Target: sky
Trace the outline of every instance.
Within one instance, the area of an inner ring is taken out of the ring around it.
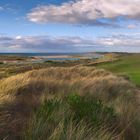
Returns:
[[[140,52],[140,0],[1,0],[0,3],[0,52],[13,53],[11,52],[39,53],[43,52],[44,53],[53,52],[57,53],[86,52],[136,52],[136,53]]]

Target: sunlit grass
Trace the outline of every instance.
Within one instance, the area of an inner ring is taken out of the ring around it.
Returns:
[[[104,68],[110,71],[114,72],[118,74],[125,74],[129,76],[131,81],[135,83],[138,86],[140,86],[140,54],[130,54],[128,55],[121,55],[120,57],[120,61],[118,61],[111,63],[107,63],[103,64],[101,63],[97,65],[97,67],[102,68]]]

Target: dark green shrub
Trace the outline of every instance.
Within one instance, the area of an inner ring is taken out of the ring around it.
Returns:
[[[74,110],[75,114],[75,119],[77,119],[79,121],[83,119],[86,119],[88,121],[93,122],[95,126],[99,126],[98,125],[108,122],[107,123],[114,121],[115,121],[115,114],[113,108],[105,106],[100,100],[95,99],[91,98],[90,100],[88,97],[88,99],[84,97],[81,97],[77,95],[70,95],[67,100],[73,112]]]

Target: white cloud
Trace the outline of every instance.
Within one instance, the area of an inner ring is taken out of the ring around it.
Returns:
[[[16,36],[16,39],[20,39],[23,38],[19,35],[20,36]]]
[[[32,10],[30,13],[28,13],[27,17],[30,21],[38,23],[61,23],[80,24],[97,24],[95,25],[105,24],[100,21],[97,20],[103,18],[108,19],[112,19],[116,18],[120,16],[124,16],[124,17],[132,19],[136,19],[140,20],[140,0],[78,0],[74,1],[68,2],[58,6],[54,5],[45,5],[39,6],[33,9]]]
[[[125,35],[117,34],[119,35],[114,35],[109,37],[95,38],[91,38],[71,37],[64,36],[60,37],[42,36],[36,36],[16,37],[12,37],[0,36],[0,52],[4,51],[7,52],[11,51],[12,52],[58,52],[78,52],[97,51],[119,51],[136,52],[140,52],[140,37],[132,34],[130,35]]]

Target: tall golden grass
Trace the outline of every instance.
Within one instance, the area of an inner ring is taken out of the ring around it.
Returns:
[[[7,78],[0,81],[0,135],[2,139],[12,139],[10,140],[19,139],[33,139],[36,135],[36,133],[40,133],[39,130],[40,127],[44,129],[48,123],[48,121],[44,127],[44,128],[33,122],[28,120],[34,120],[32,114],[33,110],[38,108],[45,100],[50,100],[54,99],[64,100],[68,96],[72,94],[76,94],[82,97],[87,98],[95,98],[101,101],[105,106],[112,107],[117,117],[116,123],[112,124],[112,128],[110,132],[107,132],[109,128],[101,129],[96,130],[101,138],[99,139],[106,140],[112,139],[127,140],[135,140],[139,139],[139,108],[139,100],[137,97],[137,91],[134,85],[128,81],[121,77],[118,77],[109,72],[102,69],[100,71],[99,69],[81,66],[76,66],[74,67],[64,68],[56,67],[52,67],[45,69],[35,70]],[[51,131],[48,139],[53,140],[65,139],[68,140],[84,140],[88,139],[95,140],[95,128],[90,125],[90,127],[83,122],[76,124],[70,120],[67,125],[65,133],[64,128],[63,116]],[[40,140],[46,139],[46,135],[42,132]],[[29,135],[25,136],[25,130],[28,130],[28,134]],[[62,113],[61,108],[58,114]],[[31,133],[33,137],[28,137]],[[115,132],[115,136],[113,135]]]

